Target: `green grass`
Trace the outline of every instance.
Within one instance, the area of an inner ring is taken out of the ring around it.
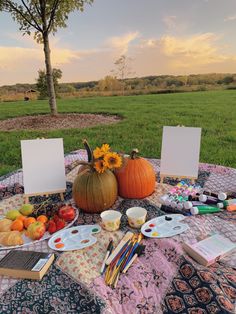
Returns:
[[[201,153],[199,161],[236,167],[236,91],[218,91],[216,92],[207,92],[155,95],[136,96],[85,98],[65,100],[58,100],[58,106],[59,112],[103,113],[119,114],[125,119],[114,125],[104,125],[83,129],[76,129],[48,131],[20,131],[0,132],[0,175],[21,167],[20,140],[41,137],[64,137],[65,153],[82,147],[81,140],[87,138],[92,147],[105,142],[110,144],[114,150],[129,152],[133,148],[137,147],[143,156],[149,157],[160,158],[162,131],[163,125],[182,125],[202,128]],[[4,119],[18,116],[45,113],[49,112],[47,101],[0,103],[0,119]]]

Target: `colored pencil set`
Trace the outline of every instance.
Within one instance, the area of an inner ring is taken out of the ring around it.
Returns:
[[[114,288],[115,288],[119,279],[120,272],[126,273],[126,272],[138,256],[141,255],[145,248],[146,247],[140,244],[140,243],[144,236],[140,233],[138,234],[134,234],[131,232],[127,232],[124,237],[112,253],[110,249],[111,247],[111,243],[109,243],[103,265],[101,269],[101,273],[103,273],[105,268],[104,266],[107,265],[105,273],[105,280],[106,284]]]

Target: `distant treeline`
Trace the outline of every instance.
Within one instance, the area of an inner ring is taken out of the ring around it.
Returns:
[[[236,74],[210,73],[212,74],[197,74],[176,76],[172,75],[149,76],[143,77],[129,78],[121,80],[111,76],[108,76],[98,81],[63,83],[59,83],[58,93],[60,97],[76,97],[106,95],[119,95],[123,94],[128,95],[137,94],[160,93],[194,91],[201,91],[219,89],[236,89]],[[5,101],[16,100],[24,98],[35,99],[37,98],[37,89],[36,84],[16,84],[11,86],[7,85],[0,87],[0,100]]]

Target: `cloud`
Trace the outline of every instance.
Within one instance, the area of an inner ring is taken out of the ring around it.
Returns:
[[[108,39],[107,41],[111,48],[116,49],[118,49],[120,55],[121,54],[126,54],[128,50],[129,46],[129,44],[140,36],[140,35],[138,31],[134,32],[130,32],[121,36],[115,36]]]
[[[76,50],[63,46],[61,42],[57,40],[51,40],[52,62],[54,67],[59,67],[63,73],[62,81],[66,82],[92,80],[100,79],[109,73],[114,67],[114,62],[118,56],[124,53],[134,60],[131,65],[137,76],[168,74],[185,74],[196,73],[225,72],[232,73],[236,66],[236,53],[229,53],[221,42],[221,37],[213,33],[209,33],[195,34],[187,36],[175,36],[167,34],[160,37],[154,37],[146,38],[141,36],[139,32],[132,32],[109,38],[100,44],[98,48],[83,50]],[[11,84],[19,82],[33,82],[37,76],[37,70],[44,68],[44,57],[42,45],[33,44],[35,45],[28,47],[0,47],[0,85]]]
[[[163,19],[162,20],[167,27],[168,29],[172,29],[176,28],[177,24],[177,16],[171,15],[173,16],[167,16],[163,17]]]
[[[230,21],[236,20],[236,13],[235,15],[229,16],[224,19],[225,22]]]

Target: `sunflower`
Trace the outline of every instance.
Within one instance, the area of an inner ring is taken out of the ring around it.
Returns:
[[[114,168],[118,168],[120,167],[122,163],[122,159],[121,158],[117,153],[109,152],[104,156],[104,161],[107,168],[111,169]]]
[[[100,158],[104,156],[104,152],[100,149],[102,148],[97,147],[96,148],[93,152],[93,155],[95,159],[96,159]]]
[[[105,154],[109,152],[110,148],[109,144],[103,144],[101,147],[101,151]]]
[[[103,173],[106,169],[106,166],[104,160],[98,160],[94,162],[94,166],[95,170],[99,173]]]

